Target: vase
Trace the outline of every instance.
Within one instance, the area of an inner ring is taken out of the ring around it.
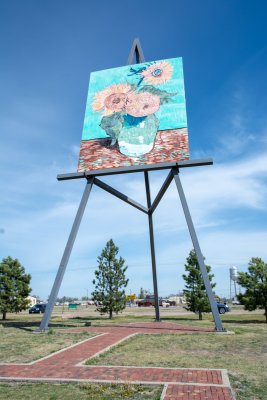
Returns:
[[[154,114],[148,116],[139,118],[140,117],[134,117],[127,115],[125,117],[125,122],[124,126],[121,130],[118,139],[119,149],[121,153],[127,156],[134,157],[141,156],[148,153],[153,149],[159,123],[159,121]]]

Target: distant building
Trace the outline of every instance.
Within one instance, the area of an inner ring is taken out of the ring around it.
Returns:
[[[172,296],[168,298],[168,300],[173,301],[177,302],[176,303],[176,305],[182,305],[186,303],[186,299],[184,295],[175,295],[177,296]]]
[[[27,298],[30,302],[29,307],[33,307],[37,302],[37,299],[36,298],[32,296],[28,296]]]

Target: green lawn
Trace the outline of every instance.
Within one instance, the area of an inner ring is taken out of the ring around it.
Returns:
[[[138,335],[122,343],[108,352],[94,359],[86,361],[88,364],[103,365],[131,365],[194,368],[223,368],[228,369],[231,383],[236,393],[237,399],[248,400],[261,400],[266,399],[267,387],[267,326],[264,315],[256,314],[231,315],[223,315],[223,325],[230,331],[234,331],[236,335],[231,335],[208,333],[201,333],[173,335],[169,334],[151,335]],[[175,323],[198,326],[212,327],[211,317],[206,316],[203,321],[194,320],[191,316],[187,318],[183,317],[167,320]]]
[[[11,363],[25,363],[33,361],[76,343],[91,337],[95,336],[95,334],[91,334],[87,332],[80,333],[56,334],[54,328],[50,329],[50,333],[34,333],[38,326],[35,322],[13,321],[7,321],[1,324],[0,333],[0,362]]]
[[[264,315],[255,313],[234,314],[230,313],[222,316],[223,324],[227,329],[236,333],[235,335],[223,335],[211,333],[203,333],[172,335],[167,334],[153,335],[138,335],[124,342],[97,358],[88,361],[95,364],[120,365],[163,366],[197,368],[224,368],[228,369],[232,386],[238,400],[262,400],[266,398],[267,388],[266,364],[267,356],[267,326]],[[92,336],[87,333],[57,333],[57,329],[84,326],[90,323],[95,326],[134,322],[154,321],[154,316],[142,316],[138,315],[116,316],[111,322],[107,317],[94,316],[63,319],[58,316],[53,316],[50,326],[52,330],[50,334],[33,334],[39,325],[41,316],[30,318],[26,315],[17,315],[1,323],[0,334],[0,362],[29,362]],[[76,397],[80,399],[105,399],[126,397],[132,399],[159,399],[161,390],[157,388],[144,388],[140,390],[137,386],[121,387],[117,386],[68,384],[64,385],[39,384],[33,385],[14,385],[2,384],[0,390],[0,399],[34,399],[67,400]],[[203,320],[199,321],[194,314],[161,317],[163,321],[185,325],[207,327],[214,327],[211,316],[205,315]]]

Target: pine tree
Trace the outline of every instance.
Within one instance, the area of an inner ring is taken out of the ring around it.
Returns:
[[[202,312],[210,312],[211,310],[209,302],[201,272],[199,266],[196,255],[194,250],[190,250],[189,256],[186,260],[185,269],[188,273],[188,275],[183,274],[183,279],[186,281],[184,293],[186,297],[186,302],[187,306],[186,309],[199,314],[199,320],[202,320]],[[206,268],[210,282],[215,275],[211,274],[210,275],[211,267],[206,265]],[[212,288],[216,286],[215,282],[210,284]]]
[[[246,310],[253,311],[258,307],[265,310],[266,322],[267,324],[267,264],[260,258],[252,258],[249,263],[248,272],[238,272],[239,276],[237,282],[241,286],[245,288],[246,290],[244,294],[239,294],[237,297],[241,304],[243,304]]]
[[[31,278],[31,275],[25,273],[25,268],[21,265],[17,259],[12,259],[11,256],[3,259],[0,265],[0,311],[2,314],[2,319],[5,321],[7,312],[19,312],[28,308],[29,304],[29,300],[27,298],[31,292],[31,288],[29,286]]]
[[[138,295],[139,299],[144,299],[145,295],[144,289],[141,287],[139,297]]]
[[[109,318],[112,319],[113,312],[117,313],[125,308],[127,302],[124,288],[128,285],[128,280],[125,276],[125,273],[128,267],[124,265],[125,261],[121,256],[118,260],[116,257],[119,251],[118,246],[117,248],[111,238],[107,243],[101,254],[97,259],[98,265],[98,270],[95,271],[95,279],[92,281],[96,288],[92,294],[92,300],[95,302],[97,310],[101,313],[109,313]]]

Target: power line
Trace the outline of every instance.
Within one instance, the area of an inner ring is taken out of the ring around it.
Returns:
[[[226,268],[233,264],[238,265],[236,266],[243,267],[247,265],[244,263],[239,263],[235,261],[234,261],[230,263],[210,263],[208,264],[212,264],[213,267],[219,266],[223,266]],[[164,266],[169,266],[184,267],[184,264],[175,262],[175,261],[166,262],[162,263],[161,262],[157,262],[157,267]],[[152,263],[146,262],[141,262],[138,264],[131,264],[129,263],[128,267],[131,268],[137,268],[150,267]],[[83,267],[73,268],[67,269],[67,272],[83,271],[88,270],[94,270],[98,267],[97,266],[95,267]],[[44,271],[39,271],[41,270],[34,272],[35,275],[40,274],[53,274],[57,271],[56,270]]]

